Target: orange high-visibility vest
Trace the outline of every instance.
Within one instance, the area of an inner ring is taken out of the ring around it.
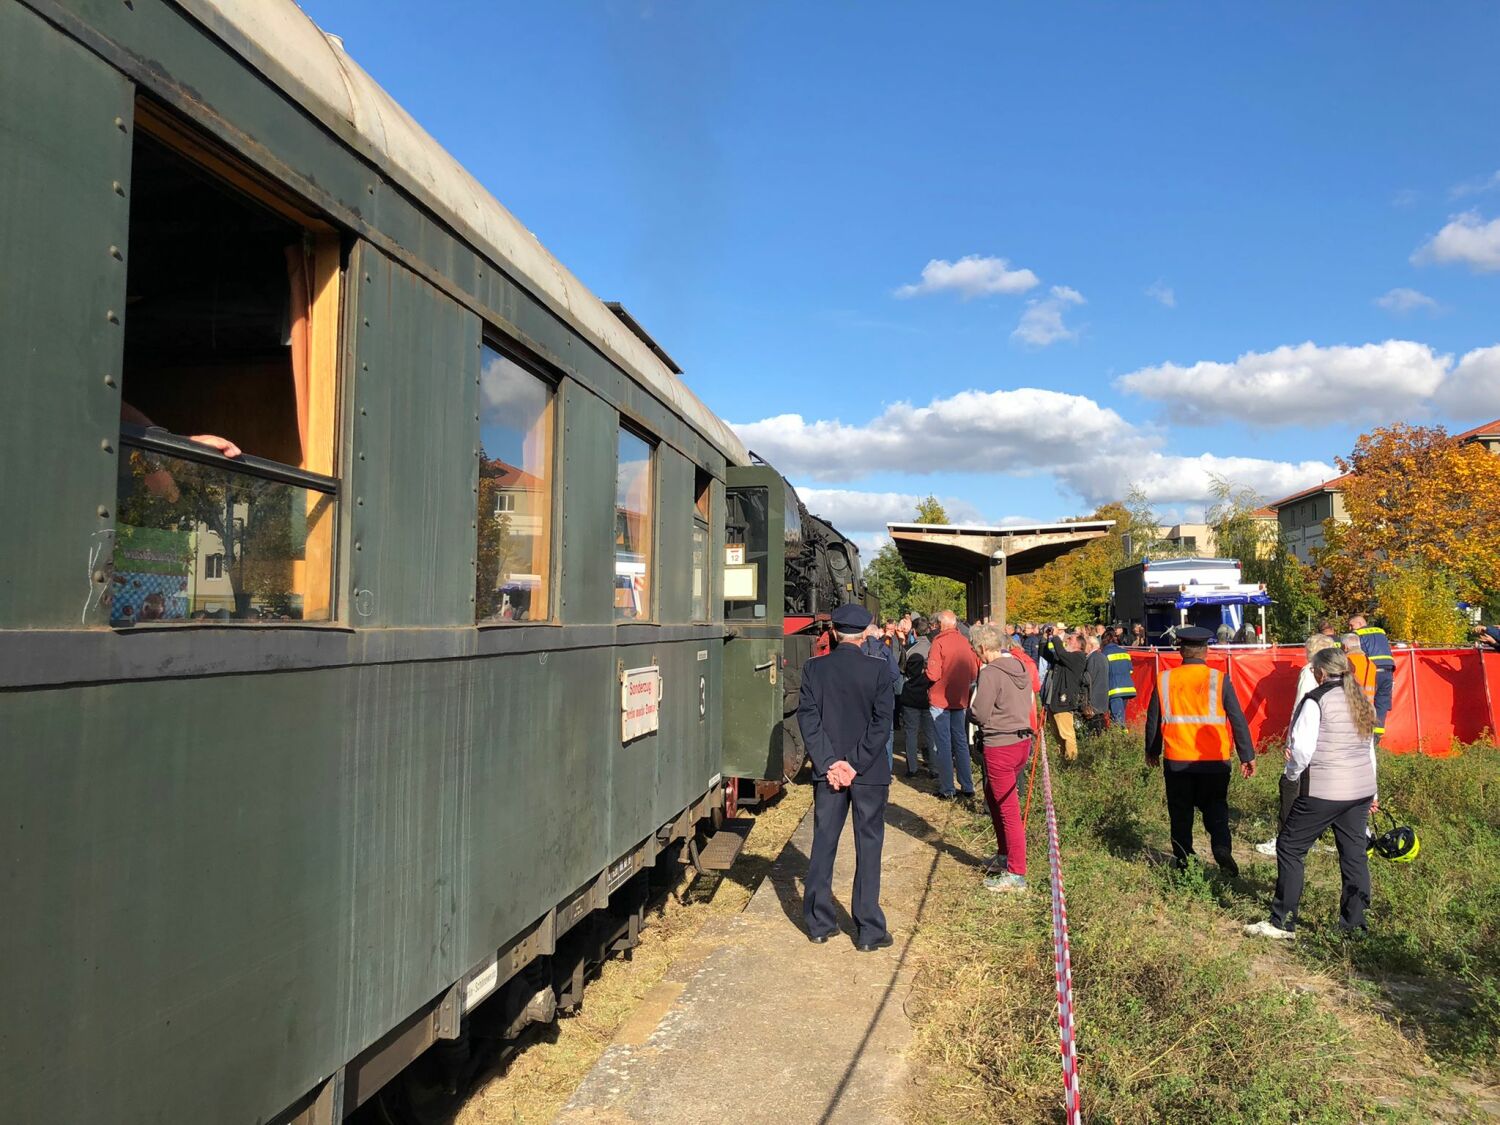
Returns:
[[[1185,664],[1162,672],[1157,680],[1157,697],[1160,702],[1164,756],[1170,761],[1229,761],[1232,749],[1232,735],[1222,707],[1222,672],[1206,665]]]
[[[1346,656],[1350,665],[1351,673],[1359,684],[1373,707],[1376,689],[1376,668],[1374,662],[1361,652],[1347,652]]]

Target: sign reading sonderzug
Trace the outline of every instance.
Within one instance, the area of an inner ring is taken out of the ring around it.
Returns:
[[[622,674],[621,698],[622,720],[622,743],[659,730],[659,707],[662,691],[662,682],[659,668],[654,666],[625,670]]]

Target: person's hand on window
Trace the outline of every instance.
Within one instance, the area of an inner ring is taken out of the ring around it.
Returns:
[[[228,439],[212,434],[189,435],[189,440],[216,449],[228,458],[239,458],[242,454],[242,450],[234,443]]]

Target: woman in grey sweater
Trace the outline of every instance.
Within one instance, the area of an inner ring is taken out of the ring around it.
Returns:
[[[1278,878],[1269,920],[1246,926],[1246,934],[1285,940],[1293,938],[1304,882],[1304,859],[1314,842],[1325,829],[1332,827],[1338,851],[1343,885],[1340,907],[1340,929],[1347,933],[1363,933],[1370,894],[1366,841],[1368,816],[1377,799],[1373,706],[1352,674],[1343,650],[1329,647],[1315,654],[1310,663],[1318,686],[1300,701],[1293,716],[1284,778],[1300,787],[1277,839]]]

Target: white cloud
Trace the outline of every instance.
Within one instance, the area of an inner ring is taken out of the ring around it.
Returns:
[[[1158,302],[1166,308],[1175,308],[1176,304],[1175,294],[1173,288],[1165,284],[1162,280],[1158,279],[1145,290],[1145,295]]]
[[[869,492],[847,489],[834,489],[797,486],[798,494],[810,512],[852,537],[857,533],[884,533],[887,524],[893,522],[912,522],[916,516],[917,506],[926,495],[892,492]],[[977,508],[968,502],[954,497],[941,497],[941,501],[951,521],[957,523],[984,523],[984,518]]]
[[[906,402],[891,404],[867,424],[851,425],[835,419],[810,421],[797,414],[780,415],[749,423],[731,424],[745,443],[789,476],[825,481],[846,481],[893,469],[917,475],[948,471],[997,473],[1033,471],[1045,449],[1045,459],[1071,460],[1090,455],[1094,447],[1115,440],[1132,429],[1117,413],[1086,397],[1037,388],[990,391],[967,390],[918,408]]]
[[[893,294],[899,298],[908,298],[925,294],[950,291],[959,293],[964,299],[993,294],[1018,294],[1028,291],[1040,283],[1037,275],[1030,269],[1011,269],[1009,261],[1003,258],[970,255],[953,262],[933,258],[922,270],[920,283],[901,285]]]
[[[1414,289],[1403,287],[1397,287],[1390,290],[1382,296],[1373,300],[1376,305],[1388,311],[1398,314],[1404,314],[1420,309],[1436,312],[1439,308],[1438,301]]]
[[[1413,206],[1420,198],[1420,193],[1414,189],[1407,188],[1394,191],[1390,201],[1392,206],[1405,208]]]
[[[1247,352],[1232,362],[1201,361],[1185,367],[1169,363],[1137,370],[1115,380],[1118,388],[1162,403],[1171,419],[1188,424],[1205,424],[1229,419],[1269,426],[1296,425],[1311,427],[1360,419],[1388,420],[1420,407],[1441,387],[1452,358],[1435,354],[1428,345],[1394,339],[1377,345],[1319,347],[1310,342],[1261,353]]]
[[[1197,456],[1170,455],[1149,448],[1087,460],[1063,469],[1058,475],[1063,482],[1090,503],[1097,504],[1121,498],[1129,486],[1139,486],[1155,505],[1205,503],[1210,497],[1214,476],[1251,488],[1269,501],[1338,475],[1334,465],[1312,460],[1293,463],[1248,457],[1226,456],[1204,453]]]
[[[1411,256],[1411,261],[1416,264],[1466,264],[1475,272],[1492,272],[1500,270],[1500,218],[1485,222],[1477,211],[1470,210],[1455,216],[1434,236]]]
[[[1080,292],[1067,286],[1052,286],[1049,297],[1029,300],[1016,328],[1011,337],[1031,347],[1041,348],[1063,340],[1077,339],[1078,331],[1065,325],[1063,318],[1069,307],[1086,303]]]
[[[1437,403],[1449,418],[1468,419],[1468,424],[1460,428],[1467,429],[1476,422],[1483,423],[1500,416],[1500,345],[1471,350],[1461,358],[1437,396]]]
[[[1452,200],[1486,192],[1500,187],[1500,171],[1496,171],[1488,176],[1480,177],[1459,183],[1451,188],[1449,194]]]

